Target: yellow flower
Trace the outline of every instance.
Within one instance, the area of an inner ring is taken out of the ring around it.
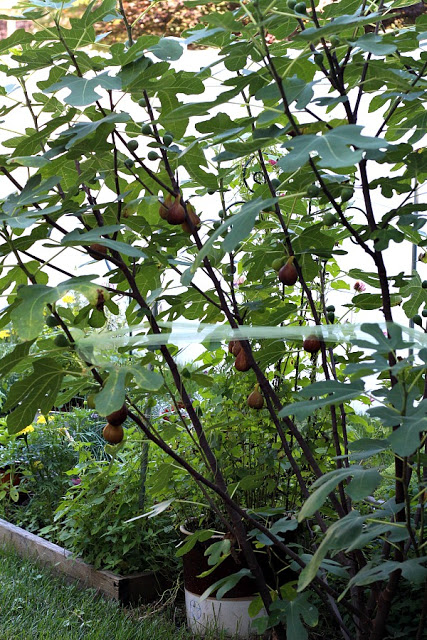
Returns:
[[[46,424],[46,418],[42,415],[40,415],[37,420],[37,424]]]
[[[66,303],[67,304],[71,304],[75,302],[75,297],[71,294],[67,294],[62,298],[62,302]]]
[[[10,331],[8,330],[4,330],[0,331],[0,339],[2,339],[6,338],[10,336]]]
[[[28,426],[16,434],[17,435],[22,435],[33,432],[34,431],[34,427],[31,425]]]

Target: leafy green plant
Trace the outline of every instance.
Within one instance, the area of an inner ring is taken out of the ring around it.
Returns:
[[[386,263],[385,252],[412,243],[424,249],[424,203],[413,200],[415,191],[421,192],[426,174],[423,140],[426,58],[418,50],[427,28],[424,14],[403,28],[391,21],[402,2],[358,4],[348,0],[327,5],[261,0],[241,2],[234,12],[212,12],[185,34],[187,44],[216,47],[228,73],[214,100],[204,99],[206,86],[216,80],[215,64],[194,72],[173,69],[183,50],[178,41],[146,34],[133,39],[131,23],[123,11],[123,42],[100,48],[95,26],[116,16],[115,0],[93,3],[67,27],[57,1],[24,2],[25,17],[53,24],[34,33],[18,31],[0,44],[7,57],[3,70],[16,86],[3,88],[5,121],[28,112],[32,125],[5,140],[0,166],[12,192],[3,199],[1,240],[6,272],[1,282],[8,304],[0,317],[4,327],[11,323],[21,342],[1,362],[2,373],[21,372],[4,403],[9,433],[18,433],[40,409],[43,414],[74,395],[94,395],[96,413],[105,417],[127,405],[129,420],[171,460],[156,478],[158,492],[173,491],[183,476],[194,487],[187,497],[208,506],[233,544],[242,551],[260,594],[250,613],[265,607],[266,615],[256,620],[257,631],[303,640],[318,623],[313,602],[322,601],[322,617],[330,616],[345,639],[380,640],[387,637],[393,603],[407,580],[414,595],[425,578],[425,519],[426,343],[424,323],[427,289],[420,275]],[[298,583],[269,585],[258,561],[258,551],[268,548],[296,570]],[[358,437],[353,429],[355,400],[366,404],[368,416],[381,424],[381,437]],[[181,364],[178,344],[202,343],[201,370],[193,371]],[[287,538],[289,523],[275,517],[290,503],[300,524],[297,544]],[[81,265],[81,256],[92,263],[93,275],[56,266],[55,256],[64,254]],[[169,395],[177,417],[168,420],[153,410],[158,392]],[[160,515],[175,500],[175,493],[149,509],[124,500],[124,508]],[[86,300],[77,315],[58,302],[71,290]],[[126,299],[126,325],[108,331],[106,310],[117,318]],[[244,397],[254,390],[262,396],[264,407],[248,411]],[[421,640],[427,610],[424,603],[414,638]],[[352,268],[346,269],[341,257],[352,249]],[[361,311],[368,323],[347,323]],[[87,479],[88,494],[97,488]],[[409,318],[416,327],[400,326]]]
[[[127,574],[139,571],[150,570],[171,578],[173,574],[174,558],[174,547],[177,542],[176,532],[169,516],[160,517],[154,521],[149,520],[129,522],[137,511],[139,505],[140,471],[140,461],[134,451],[128,450],[113,460],[101,462],[89,459],[77,466],[72,472],[78,473],[79,483],[69,489],[67,493],[56,509],[55,524],[45,528],[42,533],[55,540],[96,567]]]

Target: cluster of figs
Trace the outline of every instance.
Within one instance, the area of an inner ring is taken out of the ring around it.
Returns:
[[[123,425],[128,415],[128,410],[125,403],[120,409],[106,416],[107,422],[103,429],[103,436],[106,441],[111,444],[118,444],[123,441],[124,434]]]
[[[180,194],[172,196],[173,195],[168,194],[164,201],[160,203],[159,212],[160,217],[166,220],[169,224],[175,226],[179,224],[186,233],[191,234],[194,228],[199,230],[200,226],[200,219],[191,203],[186,203],[187,215],[183,205],[182,204]]]
[[[248,356],[242,346],[240,342],[232,340],[228,346],[228,352],[235,356],[236,360],[234,365],[237,371],[244,372],[248,371],[252,367]]]
[[[295,285],[298,279],[298,275],[297,270],[294,264],[294,256],[291,256],[284,264],[284,259],[280,258],[275,259],[272,264],[272,268],[278,272],[279,281],[283,284],[287,286],[291,286]]]
[[[228,352],[235,356],[235,365],[236,370],[245,372],[251,368],[251,364],[246,352],[239,341],[231,340],[228,345]],[[264,398],[261,392],[258,384],[256,384],[253,391],[250,394],[247,399],[247,403],[250,408],[258,410],[262,409],[264,405]],[[321,349],[321,343],[319,339],[316,335],[309,335],[303,342],[303,347],[306,352],[312,355],[316,354]]]
[[[128,410],[126,404],[122,404],[124,405],[118,410],[106,416],[107,423],[103,429],[103,436],[106,441],[111,444],[118,444],[123,441],[124,435],[123,425],[128,415]],[[95,396],[92,394],[87,397],[87,404],[89,409],[95,409]]]

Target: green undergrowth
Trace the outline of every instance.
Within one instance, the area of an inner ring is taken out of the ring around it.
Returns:
[[[51,570],[42,567],[34,562],[20,558],[12,550],[0,548],[0,640],[84,640],[197,640],[195,636],[184,626],[182,621],[179,627],[176,622],[176,611],[168,610],[157,613],[151,612],[145,607],[134,609],[124,609],[116,603],[98,596],[95,590],[83,588],[75,583],[70,584],[62,577],[53,574]],[[205,636],[205,640],[221,640],[221,634],[216,632],[212,637]],[[178,612],[180,621],[182,612]]]

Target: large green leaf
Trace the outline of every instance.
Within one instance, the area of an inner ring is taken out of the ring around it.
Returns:
[[[135,382],[140,389],[147,391],[158,391],[162,386],[164,381],[162,376],[158,373],[146,367],[134,365],[128,368],[129,371],[133,376]]]
[[[353,42],[353,46],[362,50],[366,52],[371,53],[377,56],[382,56],[391,54],[395,52],[397,48],[396,44],[384,42],[383,37],[379,35],[372,33],[367,33],[360,37],[355,41]]]
[[[363,125],[342,125],[328,131],[323,135],[308,134],[296,137],[281,146],[292,150],[277,162],[284,172],[293,172],[305,165],[313,154],[319,157],[318,166],[328,168],[342,168],[355,165],[362,159],[364,150],[373,149],[381,149],[387,147],[389,143],[382,139],[370,136],[362,136]]]
[[[322,562],[329,551],[345,549],[361,532],[365,518],[356,511],[352,511],[344,517],[332,523],[328,529],[324,538],[310,561],[300,574],[298,582],[298,592],[304,591],[316,576]]]
[[[160,374],[145,367],[134,365],[135,366],[108,367],[108,376],[101,391],[96,396],[95,401],[97,411],[104,416],[109,414],[119,409],[123,404],[125,400],[126,390],[126,385],[132,377],[139,388],[145,391],[155,391],[159,390],[163,383],[163,379]],[[100,342],[102,342],[102,333],[98,337]]]
[[[3,377],[9,374],[10,372],[27,359],[30,349],[34,341],[29,341],[22,343],[18,344],[12,351],[3,357],[0,361],[0,377]]]
[[[35,362],[33,366],[34,370],[33,373],[12,385],[7,397],[4,407],[4,411],[11,411],[7,418],[8,431],[13,434],[22,430],[32,422],[37,411],[39,408],[42,414],[47,414],[53,407],[65,373],[54,359],[44,358]]]
[[[67,75],[62,77],[60,81],[44,89],[44,93],[52,93],[64,89],[69,89],[70,93],[64,99],[64,103],[77,107],[86,106],[93,103],[102,98],[100,94],[95,91],[96,87],[101,87],[106,90],[117,90],[121,89],[121,81],[119,77],[112,77],[106,72],[91,78],[86,78],[75,75]]]
[[[3,204],[3,210],[6,214],[11,215],[15,212],[17,208],[24,207],[29,205],[47,200],[50,191],[59,181],[58,176],[54,176],[46,180],[42,180],[42,176],[40,174],[36,174],[31,177],[20,192],[12,194],[6,198]]]
[[[363,472],[354,474],[354,476],[351,481],[345,489],[346,493],[355,501],[362,500],[373,493],[381,481],[381,476],[377,469],[364,469]]]
[[[347,30],[352,31],[354,27],[362,26],[380,21],[383,15],[379,13],[372,13],[367,16],[361,16],[357,14],[351,15],[342,15],[335,18],[325,25],[319,28],[315,27],[310,27],[301,32],[296,36],[296,40],[301,40],[311,42],[316,42],[329,35],[336,35]]]
[[[126,367],[115,367],[109,370],[109,374],[104,384],[102,389],[95,397],[95,403],[96,409],[100,415],[104,416],[108,415],[122,407],[125,401],[126,389],[126,379],[128,375],[128,371]]]
[[[409,559],[403,562],[399,562],[390,560],[384,561],[380,565],[375,565],[373,561],[368,561],[366,565],[354,576],[349,581],[343,593],[341,594],[340,599],[344,596],[348,589],[354,586],[364,586],[376,582],[380,582],[388,579],[391,573],[396,571],[400,571],[403,577],[412,583],[421,584],[426,580],[427,574],[427,569],[425,565],[427,561],[427,556]]]
[[[340,382],[333,380],[328,380],[315,383],[300,390],[298,395],[311,398],[309,400],[296,402],[285,407],[279,413],[280,417],[293,415],[299,419],[303,419],[313,414],[315,410],[328,406],[342,403],[363,395],[364,385],[362,381],[356,381],[350,384]],[[326,397],[322,398],[325,394],[329,394]]]
[[[404,285],[400,288],[400,292],[403,298],[409,298],[403,303],[402,307],[408,317],[411,318],[418,313],[421,306],[427,306],[427,289],[422,288],[422,281],[420,275],[415,271],[413,271],[411,279]]]
[[[316,480],[312,487],[315,490],[304,503],[298,514],[298,521],[300,522],[304,519],[313,515],[318,510],[319,510],[326,500],[328,496],[340,482],[351,476],[356,477],[360,477],[372,470],[367,471],[359,465],[352,465],[349,467],[341,468],[325,474]],[[354,494],[360,493],[366,486],[370,486],[369,481],[364,483],[363,481],[358,485],[353,485]],[[369,490],[363,497],[369,494],[371,490]],[[381,478],[378,473],[378,483]]]
[[[77,291],[92,298],[94,293],[98,287],[90,281],[98,276],[80,276],[65,281],[55,287],[50,287],[39,284],[24,287],[18,291],[17,298],[20,302],[19,306],[14,309],[11,314],[11,318],[18,335],[24,340],[31,340],[36,338],[42,333],[45,320],[44,313],[46,305],[54,303],[65,295],[68,291],[73,290]]]
[[[67,234],[62,238],[61,243],[67,246],[75,246],[88,245],[95,242],[107,247],[124,255],[137,258],[145,258],[146,254],[136,246],[118,240],[114,240],[104,237],[105,235],[116,232],[122,229],[124,225],[111,225],[103,227],[98,227],[82,234],[78,229]]]
[[[129,114],[125,113],[112,113],[93,122],[82,122],[76,124],[61,135],[59,141],[64,143],[65,148],[69,149],[81,141],[95,133],[100,126],[105,125],[109,125],[112,130],[116,122],[127,122],[130,118]]]
[[[423,399],[418,406],[410,408],[407,412],[409,415],[403,416],[399,415],[399,420],[395,422],[399,425],[388,438],[388,440],[394,452],[401,457],[407,457],[413,454],[420,447],[420,435],[423,431],[427,431],[427,400]]]
[[[152,53],[159,59],[163,61],[176,61],[181,57],[183,53],[183,49],[181,45],[175,40],[170,38],[162,38],[156,43],[147,49]]]
[[[219,237],[223,235],[225,231],[231,227],[231,231],[227,235],[221,246],[223,252],[229,252],[233,251],[237,244],[246,238],[251,232],[258,214],[266,207],[271,207],[277,202],[277,198],[271,198],[264,200],[259,197],[244,204],[240,209],[238,213],[228,218],[210,237],[204,244],[193,263],[191,269],[186,271],[183,278],[183,283],[188,284],[193,275],[202,263],[204,258],[210,254],[214,249],[214,245]]]

